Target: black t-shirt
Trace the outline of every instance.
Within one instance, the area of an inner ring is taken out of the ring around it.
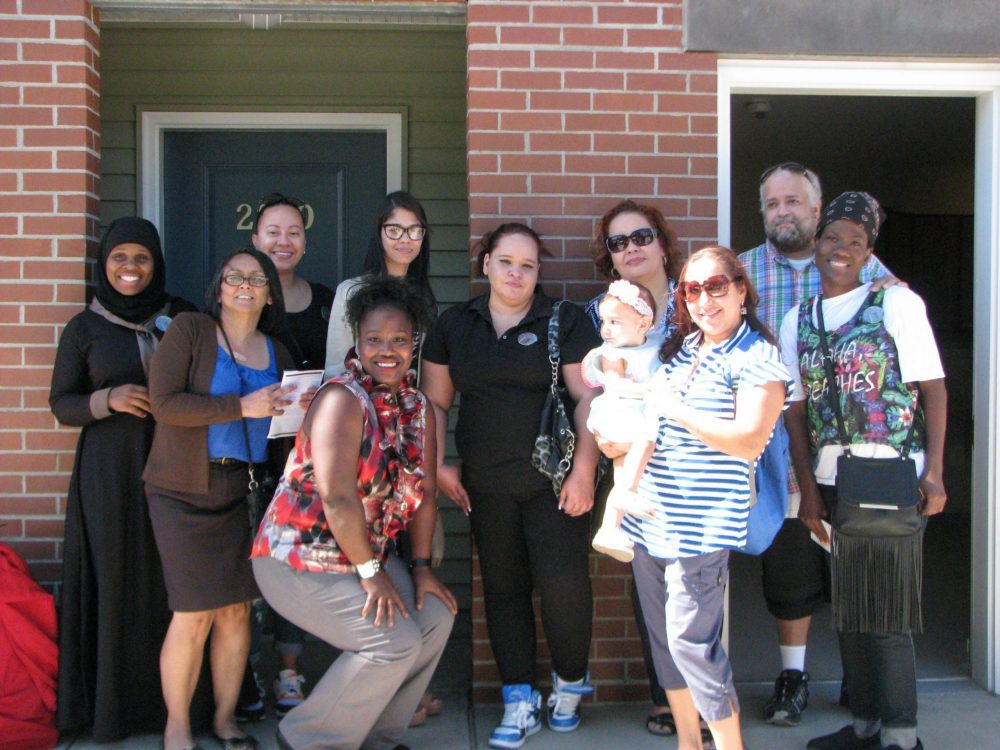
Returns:
[[[546,342],[548,324],[554,299],[537,291],[532,306],[521,322],[497,338],[488,307],[488,294],[450,308],[438,318],[423,347],[423,358],[429,362],[448,365],[454,387],[461,396],[455,439],[462,465],[463,484],[472,492],[534,493],[552,484],[531,465],[530,457],[538,431],[540,415],[551,381]],[[583,309],[566,302],[560,309],[560,358],[563,366],[580,362],[588,351],[601,343]]]
[[[327,332],[334,292],[324,285],[310,282],[311,296],[310,304],[304,310],[294,313],[286,313],[285,331],[278,337],[289,350],[295,360],[297,369],[323,369],[325,365]]]

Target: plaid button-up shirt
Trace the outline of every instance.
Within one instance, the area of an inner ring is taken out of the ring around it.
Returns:
[[[769,240],[762,244],[739,255],[739,259],[760,297],[757,315],[777,338],[779,334],[782,320],[788,311],[821,291],[820,275],[813,259],[800,271],[792,266],[784,255],[775,249]],[[862,269],[859,280],[863,284],[891,273],[873,253]],[[789,462],[789,517],[797,517],[799,489],[793,468]]]

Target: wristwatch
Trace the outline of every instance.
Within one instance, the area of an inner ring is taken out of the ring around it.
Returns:
[[[411,574],[415,568],[420,567],[432,567],[432,560],[429,558],[414,558],[409,562],[409,567]]]
[[[382,568],[381,564],[378,558],[373,558],[366,562],[355,566],[356,571],[360,579],[365,580],[374,577]]]

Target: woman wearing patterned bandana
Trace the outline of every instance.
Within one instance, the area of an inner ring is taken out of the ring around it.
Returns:
[[[824,542],[829,538],[821,522],[837,501],[836,483],[838,458],[845,453],[833,399],[836,393],[851,454],[864,458],[893,458],[910,453],[919,479],[922,516],[940,513],[946,502],[942,473],[947,397],[939,355],[922,300],[909,289],[896,286],[874,292],[859,280],[860,270],[871,254],[883,217],[879,204],[868,193],[850,192],[838,196],[825,210],[819,223],[816,261],[821,277],[822,293],[789,311],[781,328],[781,354],[797,382],[786,420],[792,458],[803,490],[799,518]],[[853,722],[837,732],[810,740],[810,750],[911,749],[923,747],[917,737],[915,664],[911,632],[920,630],[920,579],[922,532],[900,537],[848,537],[833,531],[833,606]],[[819,326],[826,328],[836,388],[828,382]]]

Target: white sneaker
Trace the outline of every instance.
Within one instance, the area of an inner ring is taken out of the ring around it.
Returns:
[[[611,526],[601,526],[592,542],[592,548],[621,562],[630,563],[634,557],[633,544],[626,533],[619,528]]]
[[[642,498],[634,491],[614,487],[609,494],[608,501],[615,508],[635,517],[648,520],[656,519],[655,506]]]
[[[283,716],[304,701],[304,694],[302,688],[305,678],[292,669],[285,669],[280,671],[278,677],[274,680],[273,689],[276,703],[275,708],[278,715]]]
[[[580,702],[583,695],[592,692],[593,688],[589,683],[589,673],[582,679],[572,682],[566,682],[553,671],[552,675],[553,691],[547,700],[549,728],[557,732],[570,732],[576,730],[580,723]]]
[[[527,684],[503,685],[502,692],[505,708],[504,715],[500,723],[492,732],[489,739],[489,746],[494,748],[513,749],[519,748],[524,744],[527,737],[541,731],[541,694]]]

